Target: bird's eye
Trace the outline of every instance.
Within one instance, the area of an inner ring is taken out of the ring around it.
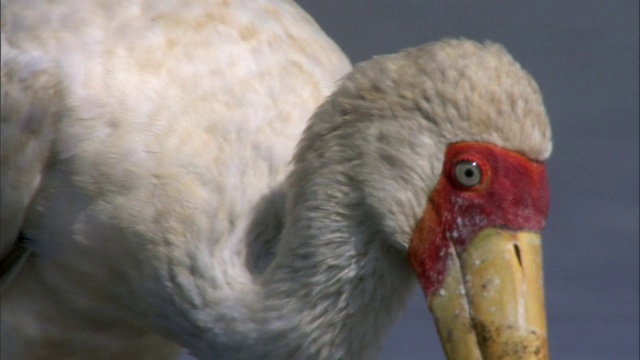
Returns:
[[[461,161],[455,165],[455,178],[458,183],[462,186],[468,188],[472,187],[480,183],[482,179],[482,171],[478,163],[471,161]]]

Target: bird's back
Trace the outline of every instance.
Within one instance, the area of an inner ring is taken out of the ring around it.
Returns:
[[[117,329],[115,325],[131,320],[140,328],[124,328],[120,346],[136,335],[144,336],[145,308],[157,305],[145,296],[166,277],[182,274],[156,274],[166,261],[184,262],[194,272],[219,272],[223,289],[239,265],[244,228],[258,199],[285,178],[296,141],[312,112],[350,66],[343,54],[304,12],[288,1],[104,1],[76,2],[6,1],[2,6],[2,254],[6,253],[22,230],[35,253],[2,297],[2,320],[3,356],[6,352],[5,340],[59,341],[60,356],[90,351],[102,340],[91,339],[78,348],[65,347],[75,331]],[[206,251],[210,257],[196,256]]]

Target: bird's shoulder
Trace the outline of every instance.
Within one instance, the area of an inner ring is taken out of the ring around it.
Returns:
[[[261,196],[284,178],[298,137],[315,107],[332,91],[337,80],[351,68],[348,59],[307,14],[291,1],[99,1],[7,1],[2,4],[3,65],[2,148],[2,212],[3,250],[13,242],[22,227],[30,238],[50,242],[40,250],[61,249],[60,242],[79,241],[98,243],[119,233],[122,238],[165,239],[222,238],[232,232],[240,217],[247,215]],[[114,250],[111,246],[94,246],[95,255]]]

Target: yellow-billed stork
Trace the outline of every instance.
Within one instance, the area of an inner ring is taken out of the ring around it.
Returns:
[[[547,216],[549,193],[544,162],[551,152],[550,127],[539,90],[533,79],[498,44],[449,39],[378,57],[352,68],[343,53],[294,2],[283,0],[41,1],[9,0],[2,2],[2,133],[1,236],[3,267],[1,310],[3,359],[176,359],[183,346],[202,359],[359,359],[373,356],[418,278],[429,301],[447,357],[454,359],[547,358],[546,332],[539,232]]]

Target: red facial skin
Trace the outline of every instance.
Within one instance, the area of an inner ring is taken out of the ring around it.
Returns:
[[[415,230],[410,244],[409,255],[412,266],[418,275],[426,295],[429,296],[443,286],[449,254],[464,252],[470,241],[483,229],[491,227],[499,227],[515,230],[539,231],[543,228],[548,213],[550,193],[546,169],[543,163],[530,160],[522,155],[491,144],[481,143],[455,143],[447,148],[442,174],[436,187],[432,192],[423,216]],[[455,179],[455,166],[461,161],[474,161],[481,167],[482,177],[480,183],[472,187],[464,187]]]

